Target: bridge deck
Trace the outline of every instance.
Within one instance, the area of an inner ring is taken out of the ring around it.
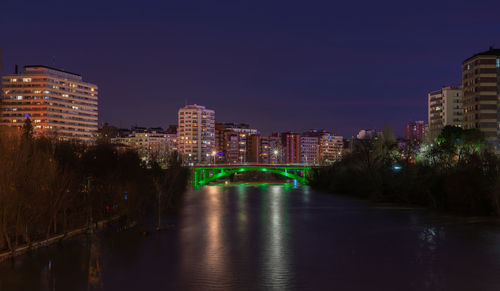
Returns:
[[[223,168],[244,167],[261,167],[282,168],[313,168],[320,167],[319,165],[313,164],[268,164],[250,163],[247,163],[243,164],[202,164],[190,166],[192,168]]]

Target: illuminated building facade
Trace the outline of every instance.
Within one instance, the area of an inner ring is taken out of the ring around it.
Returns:
[[[463,106],[463,95],[462,86],[446,86],[440,90],[432,92],[428,94],[428,119],[429,133],[432,139],[438,138],[442,128],[448,125],[461,127],[463,122],[463,115],[464,111]]]
[[[281,138],[281,143],[283,151],[284,157],[284,162],[289,163],[301,163],[301,135],[295,133],[288,132],[280,134]]]
[[[331,134],[326,134],[320,135],[320,144],[319,151],[320,155],[319,159],[321,164],[330,164],[340,160],[342,157],[344,145],[342,136],[338,136]]]
[[[500,84],[500,49],[491,48],[487,51],[476,54],[465,60],[462,64],[462,76],[463,96],[464,116],[463,125],[464,129],[469,129],[476,128],[483,132],[488,142],[497,146],[499,145],[499,137],[500,123],[499,112]]]
[[[209,163],[214,160],[215,144],[215,112],[202,106],[194,104],[195,105],[188,105],[178,110],[178,118],[177,141],[179,153],[183,156],[185,162],[191,164]]]
[[[148,128],[134,127],[128,135],[119,137],[111,138],[111,143],[118,144],[133,149],[138,153],[141,160],[148,162],[154,159],[160,162],[166,162],[169,153],[176,150],[175,146],[169,140],[169,135],[160,128]]]
[[[320,138],[318,136],[302,134],[300,138],[300,161],[301,163],[310,164],[315,164],[319,162],[319,142]]]
[[[280,143],[280,138],[275,136],[262,136],[258,134],[250,136],[248,143],[248,162],[267,164],[276,164],[281,163],[281,159],[282,151]]]
[[[71,140],[90,141],[94,138],[98,128],[98,89],[97,85],[85,82],[80,75],[44,66],[25,66],[22,74],[17,73],[3,76],[2,81],[3,88],[2,109],[0,120],[1,125],[20,128],[28,117],[32,121],[35,135],[54,135],[62,139]]]
[[[405,125],[404,134],[404,138],[406,141],[419,142],[419,143],[424,141],[426,133],[426,130],[427,126],[424,121],[415,121],[413,122],[408,123]]]
[[[216,147],[218,155],[216,160],[219,162],[234,163],[246,163],[249,159],[249,137],[258,133],[257,129],[251,129],[248,124],[238,123],[216,123],[215,127],[216,135]]]

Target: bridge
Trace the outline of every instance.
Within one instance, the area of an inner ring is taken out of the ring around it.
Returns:
[[[193,180],[192,183],[195,188],[198,188],[211,182],[224,177],[230,176],[237,173],[253,171],[275,173],[296,180],[302,184],[308,184],[312,169],[316,167],[312,165],[296,164],[210,164],[208,165],[197,165],[191,166],[192,176]]]

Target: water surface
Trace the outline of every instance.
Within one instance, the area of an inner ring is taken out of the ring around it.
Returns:
[[[500,224],[494,219],[460,218],[441,215],[424,210],[377,204],[315,191],[306,186],[256,184],[252,185],[222,185],[206,186],[199,190],[191,190],[186,194],[183,208],[178,215],[167,219],[174,227],[169,230],[144,236],[136,230],[118,233],[102,232],[91,239],[85,236],[59,245],[35,251],[31,254],[0,264],[0,290],[500,290]]]

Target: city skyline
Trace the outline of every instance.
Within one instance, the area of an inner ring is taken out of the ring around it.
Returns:
[[[473,53],[486,50],[490,45],[500,44],[494,36],[499,26],[492,22],[500,4],[492,1],[484,1],[471,7],[464,2],[456,2],[451,8],[445,4],[421,2],[410,9],[391,1],[387,3],[365,4],[367,9],[357,12],[355,4],[316,3],[305,8],[295,2],[284,5],[280,3],[266,4],[264,11],[259,3],[247,4],[210,5],[195,2],[191,5],[180,3],[136,7],[125,5],[119,8],[103,2],[97,10],[91,5],[74,10],[71,14],[60,13],[65,8],[34,3],[31,12],[19,11],[16,4],[5,3],[1,24],[4,73],[12,73],[14,65],[42,64],[81,73],[91,82],[101,86],[100,121],[124,127],[136,124],[165,127],[176,122],[176,110],[186,104],[202,104],[217,110],[220,121],[250,123],[264,133],[294,129],[298,132],[319,127],[349,137],[364,128],[382,128],[387,122],[401,137],[405,122],[427,119],[427,93],[442,87],[461,84],[461,63]],[[348,12],[356,12],[355,17],[347,17]],[[465,44],[461,35],[469,35]],[[440,19],[439,24],[428,19]]]

